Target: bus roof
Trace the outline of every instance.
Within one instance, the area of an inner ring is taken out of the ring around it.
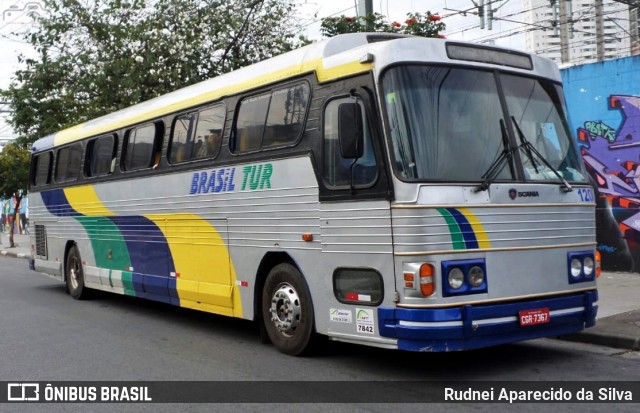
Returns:
[[[424,54],[430,54],[437,51],[444,54],[443,39],[428,39],[388,33],[354,33],[336,36],[301,48],[175,91],[77,125],[42,138],[35,142],[31,152],[38,152],[57,146],[117,130],[121,128],[151,120],[172,113],[214,101],[220,98],[267,85],[307,73],[315,73],[320,83],[370,71],[373,67],[372,59],[367,58],[367,53],[373,50],[378,51],[382,49],[389,51],[397,58],[401,57],[402,49],[411,49],[400,60],[412,60],[416,55],[421,61]],[[407,42],[420,42],[421,47],[401,48],[383,40],[403,39]],[[545,67],[549,66],[545,59],[532,56]]]

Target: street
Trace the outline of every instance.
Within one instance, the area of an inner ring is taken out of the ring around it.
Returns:
[[[76,301],[66,294],[64,285],[27,269],[27,260],[0,256],[0,381],[292,381],[372,381],[389,380],[408,381],[455,380],[484,381],[638,381],[640,377],[640,353],[585,344],[545,339],[481,350],[455,353],[412,353],[377,349],[330,342],[314,357],[299,358],[282,355],[271,346],[261,344],[256,326],[250,322],[211,315],[128,297],[100,293],[90,300]],[[510,405],[440,404],[437,411],[477,411],[480,406],[506,412]],[[389,411],[388,406],[365,404],[337,407],[333,411]],[[127,411],[176,411],[175,405],[136,405],[126,405]],[[37,407],[43,411],[70,411],[73,405],[55,404],[29,405],[29,412]],[[110,411],[115,405],[83,405],[84,411]],[[582,411],[602,411],[605,405],[593,403],[579,406]],[[313,404],[300,407],[305,411],[325,411],[327,406]],[[635,404],[617,404],[614,411],[635,411]],[[521,411],[538,411],[541,406],[532,403],[519,405]],[[1,411],[24,411],[25,405],[3,405]],[[251,410],[270,411],[277,405],[249,405]],[[215,410],[235,411],[239,405],[216,405]],[[190,405],[189,411],[212,410],[204,405]],[[416,411],[408,404],[402,404],[394,411]],[[571,404],[560,404],[557,411],[571,410]]]

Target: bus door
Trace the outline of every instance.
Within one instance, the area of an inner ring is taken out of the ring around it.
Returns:
[[[328,311],[330,315],[327,331],[335,335],[358,336],[369,338],[377,334],[375,307],[383,303],[389,304],[393,302],[395,280],[394,273],[390,205],[390,189],[387,172],[384,166],[379,128],[376,121],[372,93],[366,88],[348,89],[352,93],[328,98],[323,109],[323,165],[320,209],[324,275],[332,278],[333,297],[326,301],[329,308],[319,308],[318,312]]]

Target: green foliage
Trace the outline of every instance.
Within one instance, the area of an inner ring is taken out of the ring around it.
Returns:
[[[440,34],[446,27],[439,16],[428,11],[424,14],[420,13],[408,13],[405,23],[386,21],[383,15],[376,13],[369,14],[365,17],[349,17],[342,15],[339,17],[331,17],[322,19],[321,28],[321,33],[327,37],[332,37],[339,34],[361,32],[381,32],[396,33],[420,36],[425,37],[434,37],[445,38]]]
[[[83,2],[75,0],[44,0],[44,6],[51,14],[41,18],[37,28],[25,38],[36,50],[37,58],[21,57],[22,67],[16,72],[8,89],[1,91],[0,95],[11,102],[11,116],[9,120],[23,145],[29,144],[41,137],[68,127],[287,51],[306,43],[305,39],[295,37],[282,22],[292,18],[294,11],[294,0],[95,0]]]
[[[6,199],[10,199],[14,196],[20,197],[27,192],[27,187],[29,172],[29,164],[30,158],[29,151],[25,148],[13,143],[6,146],[0,154],[0,198]]]

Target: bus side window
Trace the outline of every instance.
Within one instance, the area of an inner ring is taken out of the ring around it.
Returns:
[[[323,134],[324,180],[327,186],[336,189],[347,188],[351,186],[351,170],[353,162],[353,186],[358,187],[368,187],[374,184],[377,178],[377,166],[370,133],[363,103],[358,100],[363,115],[364,147],[363,156],[356,160],[342,158],[338,136],[338,110],[341,103],[354,103],[353,97],[333,99],[326,106],[324,112]]]
[[[31,184],[35,186],[42,186],[51,183],[51,170],[52,152],[47,152],[37,155],[34,159],[35,167],[32,174]]]
[[[76,181],[81,172],[82,145],[79,143],[64,147],[58,150],[57,155],[55,177],[56,182],[61,182]]]
[[[267,93],[242,100],[237,115],[234,152],[246,152],[260,149],[262,145],[262,141],[264,133],[267,114],[271,98],[271,94]]]
[[[260,95],[248,97],[241,101],[236,118],[235,128],[232,134],[231,147],[234,153],[240,153],[281,146],[295,144],[302,135],[305,120],[309,102],[310,92],[308,84],[300,83]]]
[[[181,115],[174,120],[170,139],[169,158],[169,163],[178,163],[188,161],[190,152],[193,145],[193,140],[194,130],[197,114],[195,113],[191,113],[187,114]]]
[[[125,152],[123,165],[125,170],[129,171],[134,170],[149,168],[153,167],[154,155],[159,148],[160,124],[149,124],[130,130],[126,137],[124,146]]]
[[[262,143],[262,147],[285,145],[294,143],[301,135],[309,99],[309,87],[305,82],[285,89],[277,90],[273,92],[269,109],[264,137]]]
[[[106,175],[114,172],[115,168],[116,147],[114,134],[97,138],[87,144],[87,150],[85,158],[86,170],[85,169],[86,176],[90,177]]]
[[[202,137],[202,141],[198,147],[193,147],[191,159],[215,158],[218,155],[222,141],[222,135],[226,113],[226,109],[224,105],[216,105],[216,106],[201,110],[198,115],[196,134],[199,138]]]

